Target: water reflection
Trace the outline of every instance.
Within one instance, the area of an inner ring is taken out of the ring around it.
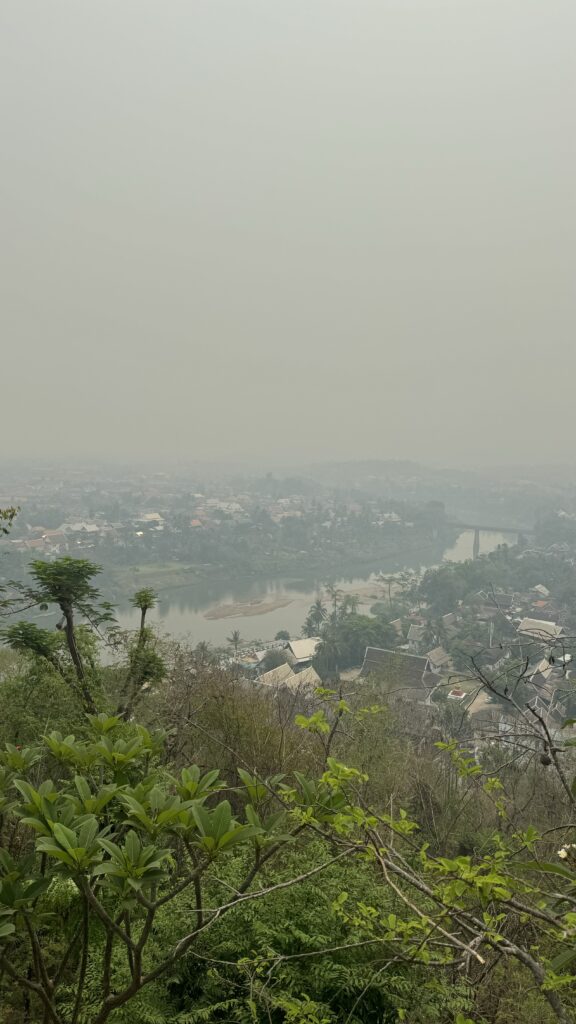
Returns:
[[[238,629],[244,640],[271,640],[279,630],[286,630],[293,635],[299,634],[310,605],[326,581],[311,577],[294,580],[281,579],[205,580],[189,586],[166,591],[161,594],[158,606],[149,615],[149,623],[158,625],[162,630],[175,636],[188,636],[194,642],[204,640],[216,645],[224,645],[232,630]],[[382,599],[382,594],[371,572],[358,576],[349,575],[336,582],[343,591],[359,591],[361,595],[360,611],[367,611],[375,600]],[[206,614],[221,605],[248,604],[261,601],[264,605],[282,602],[282,607],[273,607],[261,614],[239,614],[224,618],[206,618]],[[464,530],[453,547],[445,552],[444,560],[461,561],[473,557],[474,530]],[[480,553],[487,553],[500,545],[514,542],[514,536],[497,532],[480,531]],[[117,618],[122,628],[137,629],[139,612],[127,605],[118,609]]]

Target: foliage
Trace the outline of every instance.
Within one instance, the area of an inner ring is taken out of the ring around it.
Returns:
[[[320,688],[313,694],[260,692],[206,646],[160,642],[144,623],[128,644],[127,664],[100,666],[92,630],[75,624],[73,610],[97,599],[91,562],[35,571],[40,592],[72,611],[68,633],[18,623],[5,630],[0,672],[4,748],[0,755],[0,1019],[10,1024],[104,1024],[247,1021],[253,1024],[371,1024],[375,1021],[452,1024],[573,1023],[575,1007],[576,913],[575,778],[573,723],[553,739],[537,713],[523,723],[522,747],[501,757],[497,742],[480,745],[458,725],[456,715],[402,701],[386,709],[369,682]],[[325,674],[335,674],[368,645],[389,646],[386,621],[363,617],[336,587],[330,587],[321,632]],[[452,582],[473,589],[486,567],[454,573]],[[87,716],[84,690],[86,683],[98,712]],[[79,678],[70,639],[86,673]],[[129,720],[137,701],[140,723]],[[429,627],[441,628],[434,609]],[[123,717],[110,711],[120,703]]]
[[[233,647],[235,657],[239,656],[238,655],[239,648],[242,642],[242,638],[239,630],[235,628],[232,632],[230,636],[226,638],[229,645]]]
[[[145,729],[124,727],[118,718],[102,714],[92,717],[85,739],[53,732],[46,737],[44,749],[5,747],[0,795],[9,842],[0,850],[0,963],[11,989],[29,996],[38,1014],[42,1009],[54,1021],[88,1020],[102,1024],[116,1009],[130,1002],[142,989],[169,974],[207,926],[237,906],[291,886],[322,869],[324,862],[270,885],[269,875],[259,890],[249,891],[254,879],[301,830],[301,813],[314,817],[315,804],[330,799],[336,816],[346,804],[340,786],[330,779],[308,781],[299,774],[295,793],[279,776],[264,785],[244,771],[234,801],[243,813],[234,812],[229,800],[218,798],[223,785],[218,768],[206,773],[194,764],[173,777],[160,766],[158,741]],[[166,915],[173,901],[187,891],[194,893],[193,913],[182,922],[182,931],[159,959],[149,957],[148,944],[158,915]],[[62,880],[78,910],[61,940],[57,922],[50,923],[50,901]],[[221,860],[240,851],[247,853],[234,861],[239,874],[232,891],[215,908],[206,896],[212,896]],[[57,765],[60,782],[32,780],[31,771],[48,752]],[[98,975],[101,980],[97,991],[89,982]],[[117,949],[124,950],[124,962],[115,956]],[[299,813],[289,814],[291,804],[297,804]]]
[[[9,507],[7,508],[0,508],[0,535],[8,535],[19,510],[15,507]]]
[[[262,670],[265,672],[287,663],[287,655],[285,651],[273,648],[267,651],[262,660],[261,665]]]
[[[397,639],[394,629],[388,622],[351,611],[345,605],[338,615],[324,626],[320,634],[322,642],[312,663],[322,678],[329,678],[339,671],[362,663],[366,647],[370,646],[374,647],[391,648],[395,646]]]
[[[156,606],[157,600],[157,596],[155,592],[152,588],[142,588],[135,593],[131,600],[132,607],[139,609],[141,613],[140,629],[144,630],[147,612]]]

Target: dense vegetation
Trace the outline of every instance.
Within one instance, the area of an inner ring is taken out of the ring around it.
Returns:
[[[66,558],[32,565],[31,584],[7,590],[0,670],[0,975],[2,1024],[102,1024],[106,1021],[181,1024],[200,1021],[311,1024],[397,1024],[515,1024],[574,1020],[573,966],[576,961],[576,870],[571,740],[558,738],[552,757],[542,760],[537,724],[523,751],[513,758],[495,742],[472,754],[449,711],[431,723],[424,708],[385,699],[390,680],[339,683],[344,629],[350,645],[367,624],[336,590],[309,618],[323,636],[325,688],[313,694],[262,691],[200,644],[194,649],[156,637],[145,622],[155,595],[143,590],[133,598],[142,618],[135,635],[120,635],[95,585],[97,567],[84,560]],[[56,605],[63,616],[55,633],[17,620],[18,609]]]

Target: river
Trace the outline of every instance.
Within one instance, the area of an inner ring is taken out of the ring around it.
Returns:
[[[286,630],[293,636],[299,635],[309,607],[321,589],[323,581],[309,578],[300,580],[239,580],[231,583],[208,581],[162,593],[157,607],[149,613],[148,623],[175,637],[185,637],[196,643],[201,640],[217,645],[224,645],[232,630],[238,630],[245,641],[271,641],[279,630]],[[360,610],[367,612],[375,600],[383,599],[382,588],[376,583],[373,572],[364,575],[338,580],[336,585],[345,592],[356,593],[360,598]],[[465,530],[458,538],[455,544],[444,553],[444,561],[463,561],[472,557],[474,530]],[[480,535],[480,552],[486,553],[505,543],[513,543],[515,538],[501,533],[482,531]],[[117,610],[118,624],[124,629],[136,629],[140,612],[125,605]],[[379,566],[377,571],[386,571],[386,566]]]

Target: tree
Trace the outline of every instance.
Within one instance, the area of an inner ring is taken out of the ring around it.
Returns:
[[[291,638],[289,632],[285,630],[281,630],[276,633],[274,640],[278,641],[282,641],[289,642]]]
[[[305,882],[354,852],[342,849],[330,855],[329,847],[304,870],[298,863],[289,877],[281,863],[276,878],[272,866],[287,843],[295,843],[304,830],[300,818],[320,813],[325,823],[340,816],[347,805],[342,780],[330,768],[320,780],[308,780],[302,775],[286,786],[281,777],[263,781],[240,767],[234,813],[229,801],[218,796],[226,785],[217,769],[203,773],[196,764],[183,769],[177,778],[168,777],[157,762],[161,749],[156,739],[142,727],[127,729],[117,717],[92,716],[85,741],[52,733],[45,739],[47,751],[59,766],[59,782],[37,780],[42,751],[9,746],[1,757],[0,799],[13,836],[17,824],[25,839],[25,855],[18,841],[0,849],[0,963],[5,1002],[12,1004],[15,992],[29,1004],[28,1018],[59,1024],[104,1024],[117,1010],[135,1001],[143,989],[170,975],[208,927],[236,909]],[[154,932],[170,917],[183,898],[190,900],[182,929],[162,951],[154,947]],[[78,911],[68,922],[53,912],[54,898],[62,884]],[[222,899],[214,901],[219,874],[228,865],[235,883]]]
[[[145,626],[147,612],[155,606],[157,598],[155,592],[147,587],[135,592],[131,602],[133,607],[140,609],[141,614],[139,629],[136,638],[130,638],[128,649],[128,670],[120,692],[117,708],[117,714],[128,719],[131,715],[135,705],[142,694],[154,684],[160,682],[165,672],[164,662],[157,650],[157,641],[153,631]]]
[[[360,601],[358,596],[350,594],[346,594],[343,599],[340,608],[340,612],[342,616],[349,614],[355,614],[357,613]]]
[[[339,670],[361,665],[367,647],[378,647],[389,648],[395,646],[396,636],[394,628],[388,623],[379,619],[353,612],[341,615],[335,623],[330,621],[321,632],[322,642],[314,658],[314,666],[323,679],[337,676]]]
[[[100,567],[86,560],[64,557],[52,563],[35,560],[31,565],[31,574],[37,585],[36,596],[39,604],[57,603],[63,615],[66,640],[86,709],[93,713],[95,709],[94,700],[87,684],[85,668],[77,644],[74,626],[74,618],[76,610],[89,617],[96,614],[93,603],[101,597],[98,590],[92,586],[91,579],[100,572]]]
[[[99,591],[91,584],[92,578],[100,572],[100,567],[86,560],[63,557],[53,562],[35,561],[31,564],[30,573],[37,586],[29,587],[19,584],[12,584],[30,604],[45,607],[52,603],[57,604],[62,614],[61,621],[76,679],[75,683],[86,711],[92,713],[96,710],[75,631],[75,612],[79,612],[96,626],[113,621],[110,604],[100,601]],[[42,635],[45,631],[28,629],[26,623],[19,623],[4,633],[5,642],[19,650],[24,650],[28,640],[30,653],[40,654],[39,645],[47,651],[50,646]],[[41,656],[48,657],[43,651]]]
[[[387,587],[388,598],[389,606],[392,607],[392,599],[391,588],[393,584],[397,584],[398,582],[396,575],[392,574],[390,575],[386,575],[380,572],[377,577],[377,582],[382,585]]]
[[[147,588],[143,588],[135,593],[131,601],[132,607],[139,609],[141,613],[140,624],[140,631],[144,631],[146,616],[148,611],[155,607],[157,600],[157,595],[153,589]]]
[[[46,660],[52,667],[61,672],[59,656],[61,646],[59,634],[40,628],[36,624],[24,621],[20,621],[5,628],[1,634],[3,641],[13,650],[33,655]]]
[[[332,618],[334,621],[337,617],[337,614],[340,601],[343,595],[343,591],[334,584],[328,583],[325,588],[327,594],[332,603]]]
[[[285,651],[273,648],[266,652],[262,660],[261,665],[262,670],[266,672],[283,664],[287,664],[287,655]]]
[[[239,630],[235,628],[232,632],[230,636],[226,638],[228,644],[233,647],[234,651],[234,655],[237,660],[238,655],[238,651],[242,641],[241,635]]]
[[[8,508],[0,509],[0,535],[6,535],[9,533],[18,512],[18,508],[14,507],[10,507]]]
[[[317,635],[318,631],[315,622],[311,618],[309,614],[305,620],[302,627],[301,632],[302,636],[306,637],[311,638]]]
[[[214,656],[211,646],[207,641],[199,641],[194,648],[194,656],[201,665],[209,664],[213,660]]]
[[[313,628],[318,632],[327,617],[327,610],[320,596],[316,598],[316,599],[310,607],[307,618]]]

